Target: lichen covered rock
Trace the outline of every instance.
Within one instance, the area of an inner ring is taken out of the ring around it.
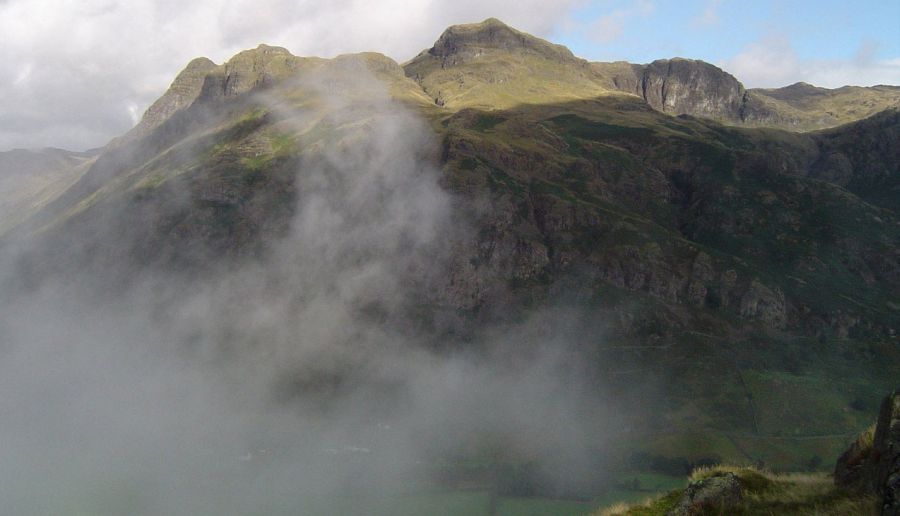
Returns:
[[[702,479],[691,483],[684,492],[681,500],[675,508],[667,512],[667,516],[686,516],[704,513],[709,510],[723,510],[722,514],[727,514],[727,509],[737,506],[743,498],[743,492],[737,476],[731,472],[726,472],[721,474]]]

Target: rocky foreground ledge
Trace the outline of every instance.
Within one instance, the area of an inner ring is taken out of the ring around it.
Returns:
[[[750,467],[732,466],[720,466],[698,469],[692,473],[689,484],[685,490],[677,490],[637,505],[617,505],[601,511],[598,516],[626,515],[631,516],[751,515],[756,514],[785,515],[815,514],[820,515],[865,515],[900,516],[900,388],[884,399],[876,423],[858,436],[836,463],[833,479],[824,473],[799,473],[777,474]]]

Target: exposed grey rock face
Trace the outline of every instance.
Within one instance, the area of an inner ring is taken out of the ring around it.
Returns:
[[[740,313],[742,317],[750,319],[757,319],[775,327],[783,327],[787,319],[784,293],[777,289],[773,290],[757,281],[753,281],[748,289],[741,298]]]
[[[738,478],[734,473],[729,472],[714,476],[701,480],[693,482],[687,487],[679,504],[667,513],[667,516],[686,516],[703,513],[708,510],[721,510],[720,514],[728,514],[727,509],[736,506],[742,500],[743,494]]]
[[[900,515],[900,390],[896,390],[882,402],[875,433],[871,460],[873,464],[873,478],[875,490],[882,498],[882,516],[895,516]]]
[[[859,438],[841,455],[836,464],[834,476],[836,485],[851,489],[875,493],[881,498],[881,516],[900,516],[900,388],[885,398],[881,406],[872,441]]]
[[[135,138],[147,134],[166,120],[176,112],[188,107],[199,97],[207,75],[217,67],[215,63],[204,57],[200,57],[189,62],[185,69],[179,73],[165,94],[150,106],[139,123],[131,133]]]
[[[740,121],[746,93],[742,84],[731,75],[717,67],[706,62],[676,58],[668,60],[657,60],[645,66],[635,93],[643,97],[651,106],[660,111],[676,115],[687,114],[731,121]]]
[[[591,63],[594,70],[609,81],[609,87],[639,96],[656,110],[674,115],[690,115],[711,118],[730,123],[743,123],[749,106],[759,104],[736,78],[719,68],[703,61],[678,58],[657,60],[645,65],[622,63]],[[763,119],[769,114],[762,106],[754,108]]]
[[[857,439],[850,446],[837,460],[834,473],[834,477],[835,485],[855,489],[864,489],[869,483],[868,479],[869,475],[865,467],[871,450],[863,448]]]
[[[199,100],[207,100],[244,94],[256,88],[268,85],[291,74],[304,63],[312,60],[293,56],[287,49],[262,44],[256,48],[238,53],[222,66],[204,57],[194,59],[180,72],[164,95],[151,105],[135,128],[125,136],[114,141],[114,146],[146,136],[177,113],[189,107]]]
[[[257,87],[271,84],[276,78],[280,78],[297,68],[302,58],[298,58],[282,47],[276,47],[265,45],[259,45],[256,49],[248,50],[237,54],[226,63],[207,76],[203,82],[201,97],[210,98],[232,96],[248,92]]]
[[[675,58],[658,60],[645,65],[622,63],[590,63],[592,67],[610,88],[638,95],[656,110],[675,115],[689,115],[714,119],[727,124],[757,127],[775,127],[791,130],[806,130],[826,128],[865,118],[885,109],[900,105],[900,88],[889,86],[876,86],[868,88],[846,87],[835,89],[820,88],[804,83],[799,83],[779,89],[747,89],[735,77],[712,64],[697,60]]]

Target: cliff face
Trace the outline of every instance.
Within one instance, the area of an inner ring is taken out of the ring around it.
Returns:
[[[166,92],[147,109],[139,123],[125,136],[114,141],[114,146],[146,136],[177,113],[189,107],[198,100],[210,100],[247,93],[256,88],[267,86],[295,74],[303,64],[318,60],[296,57],[284,48],[259,44],[257,48],[241,52],[222,65],[218,65],[207,58],[202,57],[192,60],[176,77]]]
[[[643,68],[635,93],[645,99],[654,109],[674,115],[686,114],[737,123],[741,122],[746,92],[742,84],[732,76],[717,67],[702,61],[679,59],[654,61]]]
[[[191,105],[200,95],[208,74],[218,67],[215,63],[203,56],[190,61],[183,71],[179,73],[165,94],[152,104],[144,114],[140,122],[132,131],[136,138],[147,134],[177,112]]]
[[[264,87],[294,74],[307,59],[296,57],[284,48],[265,45],[261,45],[254,49],[245,51],[236,55],[223,65],[214,70],[210,70],[203,82],[200,95],[205,98],[213,98],[240,95],[259,87]]]
[[[640,96],[654,109],[673,115],[688,115],[714,119],[724,124],[753,127],[770,127],[796,131],[805,131],[832,127],[871,116],[883,110],[900,107],[900,88],[891,86],[859,87],[846,87],[835,89],[820,88],[804,83],[799,83],[779,89],[747,89],[733,76],[718,67],[702,61],[675,58],[666,60],[658,60],[646,65],[629,65],[625,63],[591,63],[613,88]]]
[[[882,500],[882,516],[894,516],[900,513],[900,392],[896,391],[883,401],[879,415],[873,442],[872,462],[874,466],[873,477],[875,490]]]

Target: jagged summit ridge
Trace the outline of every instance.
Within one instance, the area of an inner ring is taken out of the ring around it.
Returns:
[[[406,80],[402,69],[396,61],[380,53],[368,52],[341,55],[331,59],[296,56],[284,47],[261,44],[254,48],[239,52],[222,64],[217,64],[205,57],[195,58],[178,74],[166,92],[147,109],[137,126],[123,138],[115,140],[116,144],[146,135],[162,124],[177,112],[187,108],[199,101],[207,101],[242,95],[258,89],[276,85],[293,76],[331,63],[336,68],[352,66],[362,66],[374,75],[393,81]]]
[[[400,86],[404,94],[452,110],[468,107],[503,109],[522,104],[542,104],[626,94],[638,96],[654,109],[673,115],[691,114],[734,125],[775,127],[796,130],[821,129],[864,118],[887,108],[900,106],[900,88],[886,85],[869,88],[847,87],[830,90],[800,82],[780,89],[747,89],[738,79],[716,66],[703,61],[683,58],[661,59],[647,64],[615,63],[591,63],[575,56],[569,49],[512,28],[493,17],[478,23],[448,26],[432,46],[401,66],[384,55],[371,53],[353,54],[378,76]],[[306,69],[328,62],[347,63],[347,55],[334,60],[295,56],[286,48],[263,44],[239,53],[221,65],[206,58],[195,58],[176,78],[167,92],[148,109],[139,124],[125,139],[148,133],[173,115],[201,99],[222,99],[276,84]]]
[[[207,75],[202,91],[202,96],[208,98],[237,95],[248,92],[254,88],[270,84],[293,74],[307,58],[301,58],[293,55],[285,48],[261,44],[254,49],[243,51],[234,56],[213,73]]]

